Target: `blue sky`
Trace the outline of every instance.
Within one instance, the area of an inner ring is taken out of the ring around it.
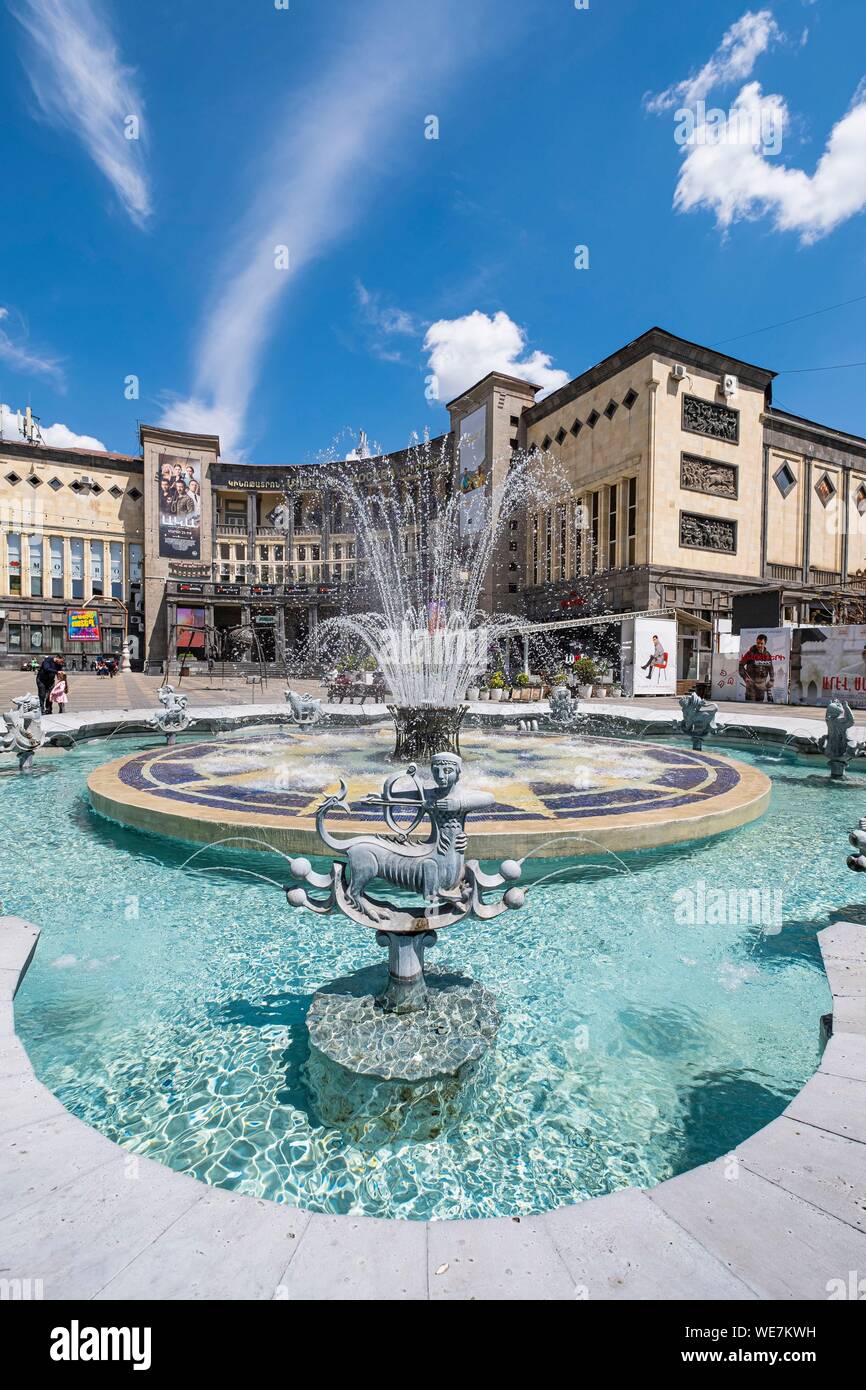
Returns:
[[[493,367],[531,377],[552,389],[654,324],[781,371],[775,402],[810,417],[866,435],[865,366],[818,372],[794,370],[866,361],[865,300],[766,332],[752,331],[866,294],[866,9],[861,0],[786,0],[673,7],[631,0],[452,0],[287,0],[151,0],[147,6],[97,0],[0,0],[0,37],[5,55],[0,153],[7,183],[0,233],[0,403],[35,410],[50,441],[95,437],[108,449],[136,453],[138,420],[219,431],[229,456],[261,463],[301,463],[350,446],[360,428],[386,450],[448,427],[443,403]],[[679,144],[683,108],[696,114],[692,134]],[[575,246],[589,247],[589,269],[574,268]],[[126,399],[125,380],[139,378],[140,399]]]

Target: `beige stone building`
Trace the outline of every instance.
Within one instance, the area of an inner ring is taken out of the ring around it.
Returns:
[[[858,618],[866,566],[866,440],[793,416],[772,405],[773,371],[713,351],[654,328],[540,402],[532,384],[493,372],[449,404],[452,432],[436,442],[447,488],[459,489],[469,525],[475,502],[506,475],[516,450],[535,450],[551,481],[550,501],[541,510],[513,518],[502,533],[485,594],[485,604],[549,622],[577,616],[590,599],[608,613],[671,607],[681,612],[679,671],[696,676],[699,651],[709,649],[714,621],[730,616],[735,595],[764,589],[784,622],[830,621],[842,613]],[[196,660],[214,651],[225,633],[254,628],[258,648],[269,661],[300,645],[314,656],[320,620],[363,601],[364,560],[348,511],[319,466],[236,466],[220,460],[219,439],[142,426],[140,456],[95,453],[0,439],[0,664],[16,666],[53,650],[78,658],[119,651],[126,627],[134,659],[157,670],[184,645]],[[409,450],[377,459],[354,459],[341,466],[372,482],[383,468],[411,490],[418,458]],[[408,563],[423,565],[423,538],[401,537]],[[81,611],[97,613],[98,640],[81,641]]]

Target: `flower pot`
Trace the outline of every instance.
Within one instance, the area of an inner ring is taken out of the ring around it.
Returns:
[[[603,684],[593,686],[593,692],[596,697],[605,697],[607,694],[607,686]]]
[[[490,697],[490,691],[487,689],[481,689],[479,695],[479,699],[482,701],[489,701]]]
[[[480,687],[471,687],[467,689],[466,696],[467,701],[474,702],[478,700],[480,696]]]
[[[591,698],[593,690],[592,684],[581,684],[577,686],[578,694],[578,699],[585,700]]]
[[[491,688],[489,695],[491,702],[499,702],[502,700],[503,692],[501,688]]]

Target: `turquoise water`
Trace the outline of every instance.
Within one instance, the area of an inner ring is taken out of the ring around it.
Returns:
[[[382,958],[372,933],[289,909],[279,887],[254,875],[282,880],[281,861],[208,850],[188,866],[190,848],[113,826],[90,811],[83,782],[92,767],[148,744],[141,738],[84,745],[58,758],[43,757],[41,777],[0,779],[0,873],[5,909],[40,923],[44,936],[15,1004],[19,1028],[41,1078],[72,1111],[127,1148],[224,1187],[325,1212],[439,1219],[529,1213],[630,1185],[647,1186],[720,1155],[780,1112],[818,1064],[820,1015],[831,1007],[815,934],[858,896],[863,882],[845,869],[846,833],[864,807],[859,778],[834,787],[817,769],[730,752],[774,777],[772,805],[763,820],[730,835],[681,850],[572,867],[565,882],[534,886],[525,911],[457,927],[430,957],[461,966],[496,992],[504,1015],[496,1046],[469,1078],[417,1087],[359,1079],[348,1085],[309,1054],[303,1018],[314,990],[334,978]],[[781,922],[726,921],[711,890],[737,887],[780,891]],[[689,924],[682,888],[689,889],[703,925]]]

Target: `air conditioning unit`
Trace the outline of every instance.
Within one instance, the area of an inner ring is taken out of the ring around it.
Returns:
[[[79,482],[85,487],[89,489],[93,488],[95,485],[95,479],[89,475],[82,475]]]
[[[675,380],[682,380],[686,378],[688,374],[685,366],[680,363],[675,363],[672,369],[672,375]]]
[[[721,387],[723,395],[728,398],[732,397],[737,394],[738,388],[738,378],[732,374],[725,374],[722,378]]]

